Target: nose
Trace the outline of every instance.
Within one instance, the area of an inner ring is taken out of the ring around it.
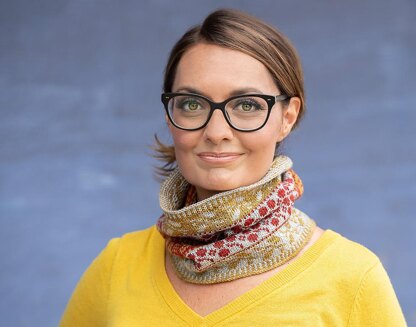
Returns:
[[[210,119],[208,123],[204,129],[204,135],[205,139],[216,145],[220,143],[221,141],[226,140],[231,140],[233,137],[233,130],[226,120],[223,113],[219,110],[214,110]]]

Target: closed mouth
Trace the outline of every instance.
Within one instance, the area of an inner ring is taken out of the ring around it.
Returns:
[[[223,152],[219,153],[215,152],[202,152],[197,154],[198,157],[205,162],[213,164],[224,164],[233,162],[241,157],[243,153],[231,152]]]
[[[198,153],[198,156],[203,157],[223,158],[226,157],[233,157],[241,155],[241,153],[227,152],[215,153],[217,152],[201,152],[203,153]]]

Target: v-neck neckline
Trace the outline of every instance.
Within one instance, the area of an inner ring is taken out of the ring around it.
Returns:
[[[158,235],[162,239],[157,249],[155,249],[155,258],[152,268],[152,275],[155,288],[166,304],[179,318],[191,326],[195,326],[203,324],[205,326],[211,326],[239,312],[249,305],[264,298],[268,294],[273,292],[286,284],[300,273],[310,267],[322,253],[324,249],[334,241],[338,234],[329,229],[324,231],[320,238],[305,251],[301,256],[297,258],[286,267],[258,285],[234,299],[222,307],[204,316],[199,315],[186,304],[175,290],[166,272],[165,261],[165,244],[164,240],[160,234]]]

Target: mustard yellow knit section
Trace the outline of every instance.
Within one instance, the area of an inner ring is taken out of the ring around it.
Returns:
[[[363,326],[406,326],[401,310],[389,278],[377,256],[359,244],[350,241],[328,229],[319,240],[303,254],[277,274],[221,308],[203,317],[192,311],[179,297],[170,283],[164,268],[164,240],[154,226],[146,230],[127,234],[120,238],[112,240],[85,272],[71,298],[60,323],[61,327],[91,327],[182,326]]]

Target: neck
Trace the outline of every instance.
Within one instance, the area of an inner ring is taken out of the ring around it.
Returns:
[[[222,191],[216,191],[203,189],[199,187],[195,187],[197,195],[197,200],[200,201],[204,200],[211,197],[216,194],[220,193]]]

